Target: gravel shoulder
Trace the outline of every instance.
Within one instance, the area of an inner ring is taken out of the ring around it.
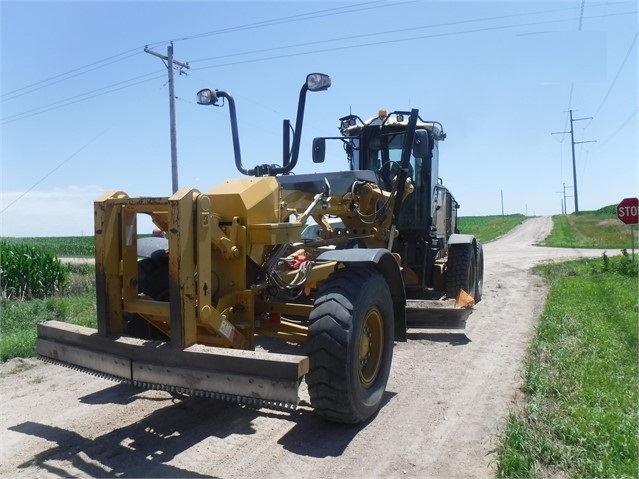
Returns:
[[[496,441],[509,411],[517,407],[522,365],[548,292],[543,280],[531,273],[531,267],[539,262],[601,256],[603,250],[544,248],[533,245],[547,236],[553,223],[548,216],[529,219],[505,237],[485,245],[485,275],[483,300],[475,309],[464,330],[428,329],[409,329],[409,342],[396,344],[391,375],[382,409],[370,422],[355,427],[328,423],[313,415],[306,392],[302,387],[302,404],[294,413],[250,409],[230,403],[199,399],[176,400],[162,391],[145,391],[32,359],[14,359],[0,366],[0,477],[128,477],[317,478],[349,477],[494,478]]]

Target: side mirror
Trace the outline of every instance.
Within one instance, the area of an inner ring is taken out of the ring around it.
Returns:
[[[413,145],[413,156],[417,158],[426,158],[431,154],[430,136],[428,130],[416,130]]]
[[[313,139],[312,146],[312,159],[314,163],[323,163],[325,159],[325,155],[326,143],[325,138],[318,137]]]

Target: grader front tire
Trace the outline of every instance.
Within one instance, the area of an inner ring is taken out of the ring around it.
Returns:
[[[324,283],[309,319],[308,352],[310,359],[310,370],[306,378],[312,405],[317,413],[329,420],[344,423],[361,423],[377,412],[381,405],[390,371],[393,350],[394,318],[391,295],[387,284],[382,275],[372,268],[345,268],[336,272]]]

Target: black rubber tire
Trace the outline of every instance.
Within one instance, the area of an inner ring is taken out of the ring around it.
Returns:
[[[475,248],[473,244],[454,244],[449,247],[448,256],[448,261],[446,275],[446,293],[449,298],[456,298],[460,291],[462,289],[472,297],[475,298],[476,292],[476,273]]]
[[[159,250],[147,257],[138,261],[138,292],[144,294],[157,301],[169,302],[169,269],[168,256],[165,251]],[[154,340],[161,340],[165,341],[169,339],[166,335],[157,329],[141,316],[134,313],[124,313],[124,334],[141,339]]]
[[[309,317],[307,352],[310,358],[310,369],[306,377],[312,406],[318,414],[329,420],[342,423],[361,423],[377,413],[381,405],[391,368],[394,340],[394,315],[391,296],[388,285],[382,275],[371,267],[349,267],[334,272],[321,286],[313,309]]]
[[[474,298],[476,303],[478,303],[482,300],[483,294],[483,288],[484,266],[484,258],[483,247],[481,243],[477,241],[476,246],[476,262],[477,266],[476,271],[476,285]]]
[[[157,301],[169,301],[169,268],[168,255],[162,252],[162,254],[143,259],[138,261],[138,291],[147,295]]]

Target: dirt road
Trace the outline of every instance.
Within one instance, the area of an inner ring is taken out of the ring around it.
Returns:
[[[229,403],[196,399],[177,401],[160,391],[143,391],[35,360],[13,360],[0,367],[1,477],[186,477],[258,478],[367,478],[376,477],[489,478],[494,476],[496,438],[510,409],[515,407],[522,365],[546,296],[546,288],[540,278],[529,273],[532,265],[545,260],[591,256],[600,257],[603,251],[541,248],[532,245],[546,236],[551,226],[550,218],[531,218],[506,237],[485,245],[485,275],[484,298],[469,318],[466,330],[410,330],[408,343],[397,343],[384,405],[378,415],[368,423],[356,427],[331,424],[316,417],[305,401],[295,413],[253,410]],[[302,391],[303,401],[309,397]]]

